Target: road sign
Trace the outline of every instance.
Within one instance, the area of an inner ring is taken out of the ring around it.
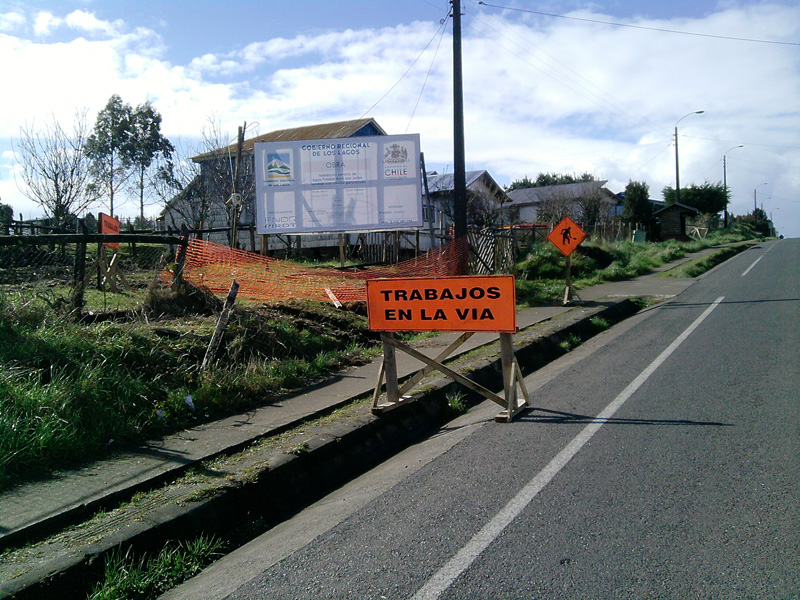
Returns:
[[[98,232],[102,234],[120,234],[120,223],[118,219],[100,212],[98,216]],[[119,251],[120,247],[119,242],[105,242],[103,246]]]
[[[367,280],[367,300],[369,327],[374,330],[385,331],[477,331],[516,332],[515,281],[513,275],[496,275],[440,278],[392,278]]]
[[[569,256],[588,235],[569,217],[566,217],[548,234],[547,239],[553,243],[565,256]]]

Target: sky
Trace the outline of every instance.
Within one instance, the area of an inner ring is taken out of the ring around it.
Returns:
[[[732,200],[728,211],[739,216],[762,206],[783,236],[800,238],[800,3],[796,0],[748,1],[518,0],[462,0],[466,169],[485,169],[502,185],[541,173],[592,174],[617,193],[631,180],[648,183],[651,198],[661,199],[664,186],[675,186],[675,130],[678,126],[680,187],[723,180],[723,156]],[[149,100],[162,115],[162,132],[187,154],[197,149],[202,133],[214,121],[231,142],[245,121],[247,137],[277,129],[371,116],[390,134],[419,133],[428,169],[453,172],[452,27],[448,0],[241,0],[234,2],[203,0],[0,0],[0,201],[28,218],[44,214],[19,189],[14,149],[22,127],[41,128],[54,120],[70,130],[77,112],[86,109],[90,125],[113,93],[134,106]],[[139,212],[134,200],[122,204],[114,203],[124,217]],[[159,206],[145,209],[154,216]]]

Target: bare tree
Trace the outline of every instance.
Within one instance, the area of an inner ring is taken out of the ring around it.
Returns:
[[[198,230],[205,228],[211,215],[212,205],[202,185],[200,165],[189,158],[198,153],[197,148],[184,146],[179,140],[174,151],[170,157],[163,156],[158,157],[154,172],[151,177],[151,185],[157,196],[164,205],[165,222],[168,226],[176,228],[185,223],[189,229]]]
[[[576,204],[574,196],[564,190],[558,189],[558,185],[554,187],[550,190],[541,198],[537,213],[537,220],[541,222],[547,223],[551,222],[555,223],[561,221],[564,217],[569,217],[574,219],[579,218]]]
[[[232,227],[233,219],[243,215],[254,222],[255,208],[255,165],[252,150],[243,156],[237,178],[237,160],[236,143],[230,142],[233,138],[223,135],[220,120],[212,115],[203,131],[202,145],[205,151],[193,159],[201,163],[201,184],[203,188],[204,199],[212,212],[225,211],[228,227]],[[231,201],[234,191],[240,196],[241,202],[239,210]],[[229,239],[229,243],[234,246],[236,241]]]
[[[52,217],[54,227],[63,227],[70,216],[84,211],[97,199],[88,186],[89,181],[90,161],[84,152],[84,147],[87,137],[86,114],[86,110],[76,113],[72,133],[67,133],[55,117],[41,129],[36,129],[33,124],[20,128],[20,139],[14,146],[14,153],[21,170],[17,182],[18,188],[27,198],[40,205],[47,216]]]
[[[608,214],[609,204],[603,200],[600,190],[595,188],[577,199],[577,203],[580,217],[584,227],[589,231]]]

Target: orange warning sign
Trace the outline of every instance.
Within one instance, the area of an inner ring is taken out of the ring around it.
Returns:
[[[98,233],[103,234],[119,234],[120,230],[120,225],[119,220],[103,213],[99,213],[98,217]],[[119,243],[115,242],[109,242],[107,243],[103,243],[103,246],[119,251],[120,247]]]
[[[569,256],[588,235],[569,217],[566,217],[548,234],[547,239],[553,243],[565,256]]]
[[[458,331],[465,332],[486,331],[512,333],[516,331],[515,279],[513,275],[475,276],[440,278],[392,278],[367,280],[367,301],[369,326],[371,330],[385,331]]]

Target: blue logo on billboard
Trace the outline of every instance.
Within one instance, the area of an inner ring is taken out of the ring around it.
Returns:
[[[270,181],[293,181],[290,153],[270,153],[267,157],[267,179]]]

